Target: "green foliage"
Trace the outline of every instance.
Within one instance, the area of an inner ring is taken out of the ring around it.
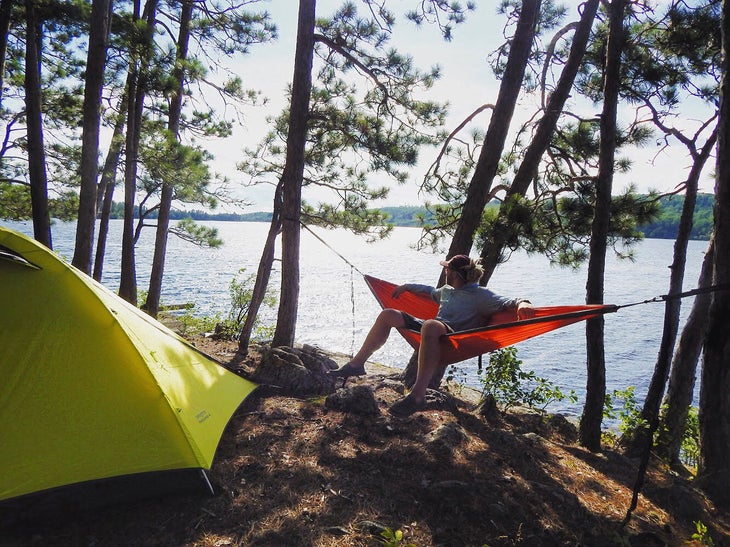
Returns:
[[[201,334],[214,332],[217,324],[221,322],[220,314],[216,314],[212,316],[202,316],[195,313],[195,306],[190,307],[185,307],[182,313],[173,315],[179,325],[178,329],[181,335],[186,336],[191,336]],[[164,309],[164,305],[160,308]]]
[[[640,417],[641,411],[636,398],[634,386],[630,386],[623,390],[615,390],[610,394],[606,394],[603,414],[605,418],[619,421],[619,431],[625,435],[629,435],[640,428],[645,428],[649,425]],[[617,409],[615,406],[615,401],[621,401],[621,406]]]
[[[218,248],[223,244],[223,240],[218,237],[218,232],[217,228],[206,227],[198,224],[191,218],[187,217],[180,220],[174,228],[170,228],[170,232],[184,240],[194,243],[202,247]]]
[[[243,267],[234,277],[229,284],[230,308],[225,318],[218,314],[210,316],[201,316],[195,313],[195,306],[186,306],[181,314],[176,314],[175,319],[179,322],[182,335],[211,334],[217,338],[234,340],[238,337],[246,320],[250,304],[255,279],[255,275],[246,275],[246,271]],[[254,337],[260,339],[270,339],[274,327],[261,324],[257,319],[254,329]],[[268,292],[263,301],[264,306],[272,308],[276,305],[276,297]]]
[[[604,418],[618,421],[618,431],[625,437],[632,437],[636,431],[648,428],[649,424],[641,416],[641,410],[636,397],[634,386],[630,386],[623,390],[615,390],[610,394],[606,394],[603,414]],[[686,426],[683,433],[680,451],[680,460],[687,466],[696,467],[699,457],[699,416],[697,407],[689,407]],[[617,439],[615,435],[607,431],[604,435],[607,441],[614,443]],[[656,432],[654,436],[655,441],[660,432]],[[620,407],[616,406],[620,401]]]
[[[700,437],[699,414],[697,407],[690,407],[688,413],[686,427],[682,438],[682,442],[680,452],[680,460],[686,465],[696,468],[699,462],[700,450]]]
[[[302,183],[305,199],[309,188],[314,187],[330,196],[326,203],[302,203],[302,212],[306,223],[329,227],[342,226],[356,233],[369,234],[376,238],[383,237],[390,231],[383,213],[369,208],[369,202],[387,197],[388,187],[372,183],[383,175],[399,184],[408,180],[412,167],[417,164],[419,150],[425,145],[436,145],[443,136],[439,132],[446,115],[445,105],[420,99],[440,75],[437,67],[424,72],[415,67],[412,59],[389,47],[394,16],[381,5],[371,7],[364,16],[359,14],[355,3],[346,3],[330,17],[317,20],[313,83],[307,116],[304,175]],[[292,114],[288,110],[269,120],[273,128],[255,150],[246,150],[247,158],[238,166],[256,184],[281,180],[286,159],[289,118]],[[433,9],[443,10],[449,6],[440,4]]]
[[[714,542],[712,538],[706,525],[700,521],[694,521],[695,528],[696,532],[692,534],[691,539],[694,541],[698,541],[702,545],[710,547],[714,546]]]
[[[575,187],[572,196],[558,199],[535,200],[513,195],[502,203],[501,214],[496,215],[489,211],[485,212],[478,234],[480,245],[498,239],[505,244],[504,254],[519,249],[545,255],[554,263],[562,266],[577,267],[587,259],[595,201],[595,187],[591,184],[580,184]],[[625,192],[612,198],[609,231],[609,243],[619,257],[631,258],[633,246],[644,237],[638,229],[638,224],[654,219],[660,212],[655,196],[640,196],[630,186]]]
[[[30,192],[28,187],[23,185],[9,183],[0,181],[0,218],[8,220],[26,220],[32,217]]]
[[[251,12],[251,2],[228,6],[195,3],[188,59],[176,61],[174,37],[179,35],[180,5],[169,5],[157,12],[153,29],[145,20],[133,19],[131,3],[115,4],[111,20],[110,41],[105,71],[102,132],[108,132],[126,106],[124,98],[130,66],[136,60],[143,59],[139,87],[145,94],[142,128],[143,137],[138,175],[146,210],[153,210],[158,206],[154,202],[163,181],[175,186],[174,200],[200,203],[209,209],[217,202],[207,186],[213,178],[207,170],[212,156],[199,147],[196,140],[226,137],[232,134],[234,122],[242,120],[240,106],[258,102],[260,93],[242,88],[240,76],[230,74],[229,57],[247,53],[252,45],[267,42],[276,37],[276,29],[265,11]],[[50,0],[36,4],[40,25],[43,123],[51,214],[54,218],[71,219],[77,215],[78,202],[70,197],[78,191],[84,76],[88,48],[91,2]],[[4,72],[0,118],[6,125],[6,139],[0,154],[0,219],[26,219],[31,217],[27,188],[28,180],[24,98],[25,16],[23,2],[10,2],[11,12]],[[177,91],[177,74],[183,72],[183,109],[176,138],[166,136],[171,98]],[[210,86],[220,101],[212,101],[204,86]],[[226,192],[222,184],[215,192]]]
[[[414,10],[407,13],[406,17],[420,27],[424,21],[429,23],[438,25],[445,40],[450,41],[452,38],[453,25],[463,23],[466,19],[467,12],[472,11],[476,9],[476,2],[472,1],[467,1],[463,7],[460,2],[453,1],[437,0],[434,2],[422,2],[420,11]]]
[[[255,281],[255,274],[246,275],[246,270],[242,267],[229,284],[229,294],[231,301],[231,307],[227,317],[216,325],[216,334],[224,338],[234,339],[238,338],[247,318]],[[258,320],[254,328],[254,337],[267,338],[272,334],[272,327],[262,326]],[[262,303],[267,307],[272,308],[277,304],[276,296],[267,292]]]
[[[698,464],[700,453],[700,446],[699,415],[698,408],[690,406],[687,410],[685,425],[681,440],[679,459],[684,465],[695,470]],[[662,428],[666,427],[666,422],[663,418],[660,422],[660,429],[657,433],[656,437],[663,439],[667,439],[670,437],[669,432]],[[667,405],[663,405],[661,411],[663,417],[667,415],[668,408]]]
[[[386,547],[417,547],[412,543],[403,543],[403,532],[400,530],[393,530],[387,527],[380,534],[382,538],[381,543]]]
[[[577,402],[577,397],[572,389],[567,395],[549,381],[536,375],[533,371],[526,372],[521,369],[522,361],[517,358],[517,350],[513,346],[495,351],[490,354],[489,364],[486,369],[478,368],[478,379],[482,385],[482,400],[490,395],[502,406],[505,411],[510,407],[520,403],[533,407],[544,409],[549,403],[567,400]]]

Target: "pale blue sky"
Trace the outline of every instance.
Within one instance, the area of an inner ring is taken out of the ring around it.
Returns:
[[[416,65],[424,70],[435,64],[442,68],[442,78],[429,92],[432,99],[449,102],[450,106],[447,127],[450,131],[479,106],[496,100],[499,83],[493,76],[486,58],[503,40],[504,17],[496,13],[497,1],[480,1],[476,10],[468,15],[468,22],[455,28],[452,42],[443,42],[436,28],[424,27],[416,30],[413,24],[401,18],[396,27],[392,44],[401,51],[412,55]],[[236,63],[247,87],[259,89],[270,99],[269,105],[263,108],[247,110],[247,127],[236,131],[235,137],[215,144],[212,149],[217,159],[214,167],[234,180],[238,178],[234,167],[244,146],[253,147],[266,133],[265,119],[267,115],[278,114],[285,105],[284,92],[292,77],[297,11],[297,3],[293,0],[273,0],[263,3],[278,27],[279,38],[275,43],[253,48],[250,55]],[[617,178],[613,191],[618,192],[631,182],[636,183],[642,192],[652,188],[670,190],[685,177],[689,163],[685,148],[677,146],[655,158],[659,148],[652,146],[626,154],[634,161],[631,173]],[[436,154],[435,149],[423,149],[418,167],[414,169],[410,183],[404,187],[394,187],[385,205],[408,205],[421,203],[417,193],[417,186]],[[255,189],[245,189],[243,196],[254,203],[248,211],[271,209],[271,190],[268,186]],[[342,2],[338,0],[318,0],[317,5],[318,16],[328,16]],[[600,113],[600,106],[582,104],[574,106],[583,116]],[[405,10],[415,3],[411,0],[397,0],[388,4],[393,11]],[[521,121],[533,111],[528,97],[515,116]],[[711,173],[713,166],[708,166],[702,182],[702,191],[712,191]],[[567,21],[577,20],[576,1],[563,2],[570,7]],[[489,111],[485,111],[476,119],[485,130],[489,120]],[[315,202],[324,198],[310,192],[304,198]],[[696,110],[695,119],[706,116],[706,112]],[[634,117],[631,111],[626,116]]]

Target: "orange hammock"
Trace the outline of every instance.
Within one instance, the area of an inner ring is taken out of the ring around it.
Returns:
[[[528,339],[567,325],[603,314],[618,311],[619,305],[573,305],[569,306],[535,307],[535,317],[518,321],[514,311],[500,312],[492,316],[489,326],[447,334],[441,337],[441,361],[444,366],[469,359]],[[365,274],[364,279],[382,308],[394,308],[422,319],[435,318],[439,305],[427,295],[422,293],[404,292],[397,298],[391,296],[396,285]],[[404,329],[398,329],[401,334],[414,349],[418,349],[421,337],[420,332]]]

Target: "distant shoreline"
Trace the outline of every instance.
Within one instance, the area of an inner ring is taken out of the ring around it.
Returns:
[[[661,216],[654,222],[641,226],[639,230],[645,238],[660,239],[676,239],[681,211],[684,200],[682,195],[660,197],[661,209]],[[173,210],[170,215],[171,220],[180,220],[186,218],[191,218],[196,221],[266,222],[270,222],[272,218],[272,212],[234,213],[218,213],[196,210],[187,211]],[[397,227],[421,227],[422,220],[428,222],[432,217],[431,213],[423,206],[397,206],[377,208],[387,216],[387,222]],[[714,194],[698,194],[694,217],[694,225],[690,239],[705,241],[709,241],[713,226],[713,216]],[[119,206],[112,209],[112,218],[122,218],[123,210]],[[148,218],[154,218],[153,214]]]

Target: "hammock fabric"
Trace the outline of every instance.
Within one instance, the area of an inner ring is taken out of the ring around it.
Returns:
[[[511,345],[565,326],[603,314],[618,311],[619,305],[571,305],[561,306],[535,307],[535,318],[517,321],[516,312],[510,311],[500,312],[492,316],[489,326],[447,334],[441,337],[441,361],[444,366],[461,361]],[[397,298],[391,296],[396,285],[364,274],[365,281],[382,308],[394,308],[422,319],[435,318],[439,305],[427,295],[422,293],[404,292]],[[401,334],[414,349],[418,349],[421,337],[420,332],[404,329],[398,329]]]

